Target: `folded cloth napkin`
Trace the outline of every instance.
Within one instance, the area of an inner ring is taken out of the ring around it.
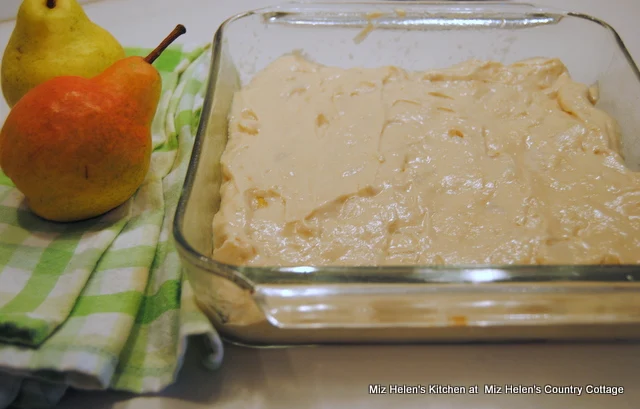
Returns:
[[[209,46],[190,48],[177,46],[168,49],[155,63],[163,82],[163,93],[152,128],[154,150],[148,176],[133,198],[118,208],[96,219],[70,224],[51,223],[36,217],[25,208],[23,197],[6,176],[0,173],[0,409],[12,404],[24,408],[48,407],[57,403],[68,386],[85,389],[113,389],[140,393],[157,392],[173,382],[184,356],[188,335],[202,335],[211,345],[210,365],[216,366],[222,358],[222,345],[210,322],[195,306],[190,286],[183,276],[178,256],[172,241],[171,228],[202,108],[210,57]],[[128,55],[146,55],[147,49],[127,49]]]

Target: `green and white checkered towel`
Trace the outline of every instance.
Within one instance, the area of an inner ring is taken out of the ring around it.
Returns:
[[[144,184],[127,203],[97,219],[71,224],[57,224],[38,219],[24,205],[23,198],[6,176],[0,173],[0,409],[11,403],[19,407],[42,407],[57,403],[68,386],[86,389],[114,389],[139,393],[156,392],[172,383],[181,364],[188,335],[204,335],[211,343],[213,365],[222,358],[221,342],[208,320],[195,306],[189,285],[182,275],[179,259],[171,238],[172,221],[187,167],[201,111],[211,53],[208,46],[193,49],[177,46],[167,50],[155,63],[163,79],[163,94],[152,129],[154,150],[150,172]],[[149,49],[127,49],[129,55],[146,55]]]

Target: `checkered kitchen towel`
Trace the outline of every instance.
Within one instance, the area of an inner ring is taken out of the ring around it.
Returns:
[[[198,334],[207,338],[212,348],[210,358],[214,367],[222,357],[221,343],[210,323],[194,306],[190,287],[182,276],[178,256],[171,240],[172,219],[179,196],[201,111],[210,57],[209,47],[188,50],[182,47],[174,47],[167,50],[155,63],[163,79],[163,94],[152,129],[154,149],[151,168],[147,179],[132,199],[120,207],[97,219],[71,224],[50,223],[36,217],[25,208],[22,196],[7,177],[0,172],[0,409],[11,403],[19,407],[45,407],[58,401],[68,386],[87,389],[113,389],[142,393],[159,391],[173,381],[185,351],[187,336]],[[128,49],[129,55],[145,55],[149,50]]]

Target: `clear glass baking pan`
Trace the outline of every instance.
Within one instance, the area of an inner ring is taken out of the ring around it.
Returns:
[[[222,264],[212,259],[212,219],[219,206],[221,177],[219,161],[226,142],[228,113],[234,92],[274,59],[298,49],[318,63],[343,67],[396,65],[412,71],[446,67],[471,58],[498,60],[505,63],[536,56],[558,57],[566,64],[575,80],[600,86],[599,106],[617,118],[623,131],[623,150],[628,166],[637,171],[640,165],[640,73],[616,32],[606,23],[586,15],[540,8],[523,3],[447,2],[333,3],[291,4],[248,12],[227,20],[216,33],[208,94],[188,173],[174,222],[175,240],[198,303],[226,339],[249,345],[269,345],[360,342],[428,342],[575,339],[640,339],[640,265],[553,266],[474,266],[326,267],[256,268]]]

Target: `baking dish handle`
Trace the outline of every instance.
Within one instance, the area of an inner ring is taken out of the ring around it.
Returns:
[[[270,323],[279,328],[288,329],[335,328],[362,328],[398,326],[423,326],[428,320],[433,324],[434,311],[438,310],[435,300],[425,299],[425,292],[431,292],[427,287],[415,284],[407,285],[346,284],[334,285],[259,285],[254,288],[254,298]]]
[[[638,322],[639,318],[628,307],[638,293],[639,287],[630,288],[613,285],[608,288],[558,283],[554,286],[506,284],[477,285],[399,284],[368,284],[317,285],[259,285],[254,288],[254,299],[272,325],[284,329],[338,328],[407,328],[453,326],[473,326],[555,324],[577,323]]]

